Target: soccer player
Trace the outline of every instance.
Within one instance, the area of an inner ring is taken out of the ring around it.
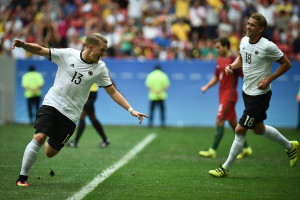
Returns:
[[[52,49],[46,48],[34,43],[27,43],[17,39],[13,41],[12,49],[19,47],[24,49],[30,53],[46,57],[51,61],[57,64],[58,68],[54,83],[44,98],[43,104],[36,116],[35,128],[36,130],[32,140],[26,147],[23,157],[20,175],[16,183],[19,186],[28,186],[28,172],[37,158],[39,150],[44,143],[47,137],[50,137],[45,145],[45,155],[50,158],[58,154],[61,149],[72,135],[76,126],[75,124],[78,120],[81,114],[84,105],[88,98],[91,86],[95,83],[103,87],[113,100],[125,109],[132,115],[138,117],[140,125],[145,117],[149,116],[134,110],[127,101],[115,88],[112,84],[111,80],[105,67],[105,63],[99,59],[103,56],[107,47],[107,40],[101,33],[93,33],[86,38],[86,45],[83,51],[79,51],[71,48],[63,49]]]
[[[103,148],[107,147],[110,143],[110,141],[107,137],[99,120],[97,119],[95,114],[94,103],[97,97],[98,86],[94,83],[90,89],[90,93],[88,99],[83,108],[83,110],[81,114],[77,131],[75,139],[69,143],[68,142],[66,146],[78,148],[78,143],[83,132],[85,128],[85,117],[88,115],[89,118],[92,123],[93,126],[96,130],[102,139],[102,142],[100,143],[100,147]]]
[[[219,82],[219,105],[216,122],[216,130],[213,143],[213,146],[206,151],[200,151],[199,154],[204,157],[211,158],[216,158],[216,151],[223,136],[224,132],[224,124],[226,119],[234,130],[237,124],[237,119],[235,109],[235,105],[237,101],[238,97],[237,91],[238,77],[243,75],[241,68],[234,70],[232,76],[226,76],[224,71],[226,66],[234,61],[235,57],[231,54],[230,49],[230,42],[228,38],[224,37],[215,40],[214,39],[215,47],[219,55],[216,65],[217,64],[214,75],[208,83],[202,87],[201,86],[201,91],[204,93],[211,87]],[[252,154],[252,149],[248,146],[246,140],[244,146],[244,147],[241,153],[237,157],[238,159],[243,158],[247,156]]]
[[[267,26],[267,22],[264,16],[259,13],[253,13],[248,20],[246,30],[246,36],[241,39],[240,46],[240,53],[233,63],[228,65],[225,69],[226,74],[229,76],[233,74],[233,70],[242,67],[244,76],[243,93],[245,108],[244,112],[235,130],[235,138],[231,147],[229,155],[225,163],[215,170],[210,170],[209,174],[215,177],[224,177],[228,176],[230,168],[238,154],[241,151],[244,144],[247,130],[252,129],[255,134],[262,135],[269,139],[278,143],[286,149],[288,157],[290,158],[290,166],[293,167],[296,165],[299,142],[297,141],[289,141],[275,128],[264,124],[264,120],[267,118],[266,112],[269,106],[269,102],[271,98],[271,82],[289,70],[291,64],[289,61],[279,48],[272,42],[262,37],[263,32]],[[272,75],[271,73],[272,63],[275,61],[281,64]]]

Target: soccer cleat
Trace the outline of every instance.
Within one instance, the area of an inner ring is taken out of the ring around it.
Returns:
[[[252,155],[253,151],[252,153],[252,148],[250,147],[245,147],[247,148],[243,148],[241,153],[237,156],[237,159],[241,159],[247,157],[247,156]]]
[[[110,144],[110,140],[108,138],[106,141],[102,141],[100,144],[100,148],[105,148]]]
[[[214,177],[221,178],[221,177],[225,177],[229,175],[229,172],[226,171],[226,167],[224,167],[220,165],[220,167],[214,170],[210,170],[209,173],[211,175]]]
[[[200,151],[199,154],[200,155],[207,158],[216,158],[216,151],[214,149],[210,148],[209,147],[208,151]]]
[[[299,142],[297,141],[289,141],[291,142],[293,146],[291,150],[286,152],[288,153],[287,154],[290,159],[290,166],[293,167],[296,165],[297,159],[297,155],[299,146]]]
[[[73,141],[70,142],[66,144],[68,145],[66,146],[76,148],[78,147],[77,142]]]
[[[25,186],[25,187],[29,186],[27,182],[28,176],[20,175],[17,181],[16,180],[16,185],[21,186]]]

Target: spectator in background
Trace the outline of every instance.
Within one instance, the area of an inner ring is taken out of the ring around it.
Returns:
[[[202,2],[199,0],[194,0],[189,10],[189,16],[191,28],[191,34],[196,33],[199,39],[200,38],[205,38],[205,29],[207,13],[206,12],[206,8],[203,4],[203,0]]]
[[[177,19],[180,18],[184,18],[182,19],[188,20],[189,16],[189,9],[191,0],[175,0],[175,15]]]
[[[233,32],[233,28],[232,23],[231,25],[228,19],[227,15],[225,15],[223,19],[222,17],[222,22],[220,23],[219,24],[217,28],[218,36],[221,37],[230,37],[230,36]]]
[[[268,25],[265,31],[264,32],[263,37],[264,37],[270,40],[272,39],[272,37],[275,25],[275,17],[276,9],[272,2],[269,0],[262,0],[258,2],[257,9],[258,13],[261,13],[266,19],[268,23]]]
[[[204,48],[201,50],[201,54],[205,60],[212,60],[217,58],[218,54],[215,48],[214,47],[213,40],[209,39],[207,41],[206,39],[206,44]]]
[[[152,40],[156,38],[158,35],[158,27],[156,25],[155,19],[152,17],[147,17],[144,22],[144,25],[142,29],[144,38]]]
[[[238,0],[229,0],[228,3],[228,9],[229,7],[228,13],[228,17],[230,24],[232,24],[234,32],[238,32],[238,34],[241,30],[241,27],[242,23],[243,13],[246,7],[246,5],[244,1]]]
[[[191,30],[191,28],[189,24],[185,22],[184,18],[179,18],[178,21],[173,24],[171,28],[173,34],[181,41],[187,41],[189,38],[189,34]]]
[[[158,64],[154,69],[147,77],[145,83],[149,91],[148,97],[150,101],[150,108],[149,123],[149,127],[152,127],[153,119],[153,113],[156,106],[159,106],[160,108],[161,119],[160,123],[162,128],[166,127],[165,126],[165,107],[164,103],[166,98],[167,98],[167,92],[166,92],[170,85],[170,82],[167,74],[163,72],[162,72],[161,68]]]
[[[123,56],[121,57],[128,58],[132,56],[133,46],[133,40],[135,36],[135,33],[129,25],[125,25],[123,31],[123,33],[121,34],[120,51],[121,54]]]
[[[82,50],[83,48],[83,44],[81,40],[80,39],[78,32],[74,32],[73,36],[69,37],[69,39],[68,48],[72,48],[78,50]]]
[[[142,15],[143,17],[142,8],[143,3],[144,5],[145,0],[128,0],[129,4],[128,5],[128,18],[130,19],[134,19],[136,23],[135,25],[137,25],[140,29],[142,25]]]
[[[40,106],[41,94],[42,94],[41,89],[41,88],[44,84],[44,80],[42,74],[38,72],[35,71],[35,67],[33,65],[29,66],[29,72],[25,73],[22,77],[22,86],[25,90],[24,95],[27,100],[28,111],[30,124],[34,124],[36,114]]]
[[[219,10],[214,8],[212,3],[211,5],[210,3],[212,2],[210,1],[209,0],[206,6],[206,12],[207,10],[206,18],[206,22],[207,26],[206,31],[206,38],[213,39],[217,38],[218,37],[217,32],[217,28],[220,21],[219,16],[220,12]]]

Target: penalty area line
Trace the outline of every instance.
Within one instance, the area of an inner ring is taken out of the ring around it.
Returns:
[[[126,164],[148,145],[152,140],[156,138],[156,133],[151,133],[153,134],[150,134],[139,143],[125,155],[117,162],[105,170],[100,174],[95,177],[92,181],[83,187],[82,186],[81,190],[76,193],[72,196],[67,199],[68,200],[80,200],[82,199],[89,193],[93,190],[102,182],[111,175],[117,170]]]

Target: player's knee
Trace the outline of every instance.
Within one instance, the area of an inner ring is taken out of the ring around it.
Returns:
[[[55,152],[49,151],[47,151],[45,152],[47,157],[50,158],[54,157],[57,153]]]
[[[39,134],[35,134],[33,138],[34,138],[35,141],[39,144],[44,144],[45,140],[46,140],[47,136],[46,134],[38,133]]]
[[[46,156],[49,158],[55,157],[54,156],[54,154],[46,152]]]
[[[235,129],[235,133],[238,134],[245,134],[246,133],[246,129],[238,124]]]
[[[263,122],[260,123],[259,122],[253,130],[254,133],[258,135],[260,135],[264,133],[265,131],[265,126]]]
[[[48,158],[52,158],[53,157],[59,153],[59,151],[53,148],[47,143],[46,142],[45,149],[45,153]]]

